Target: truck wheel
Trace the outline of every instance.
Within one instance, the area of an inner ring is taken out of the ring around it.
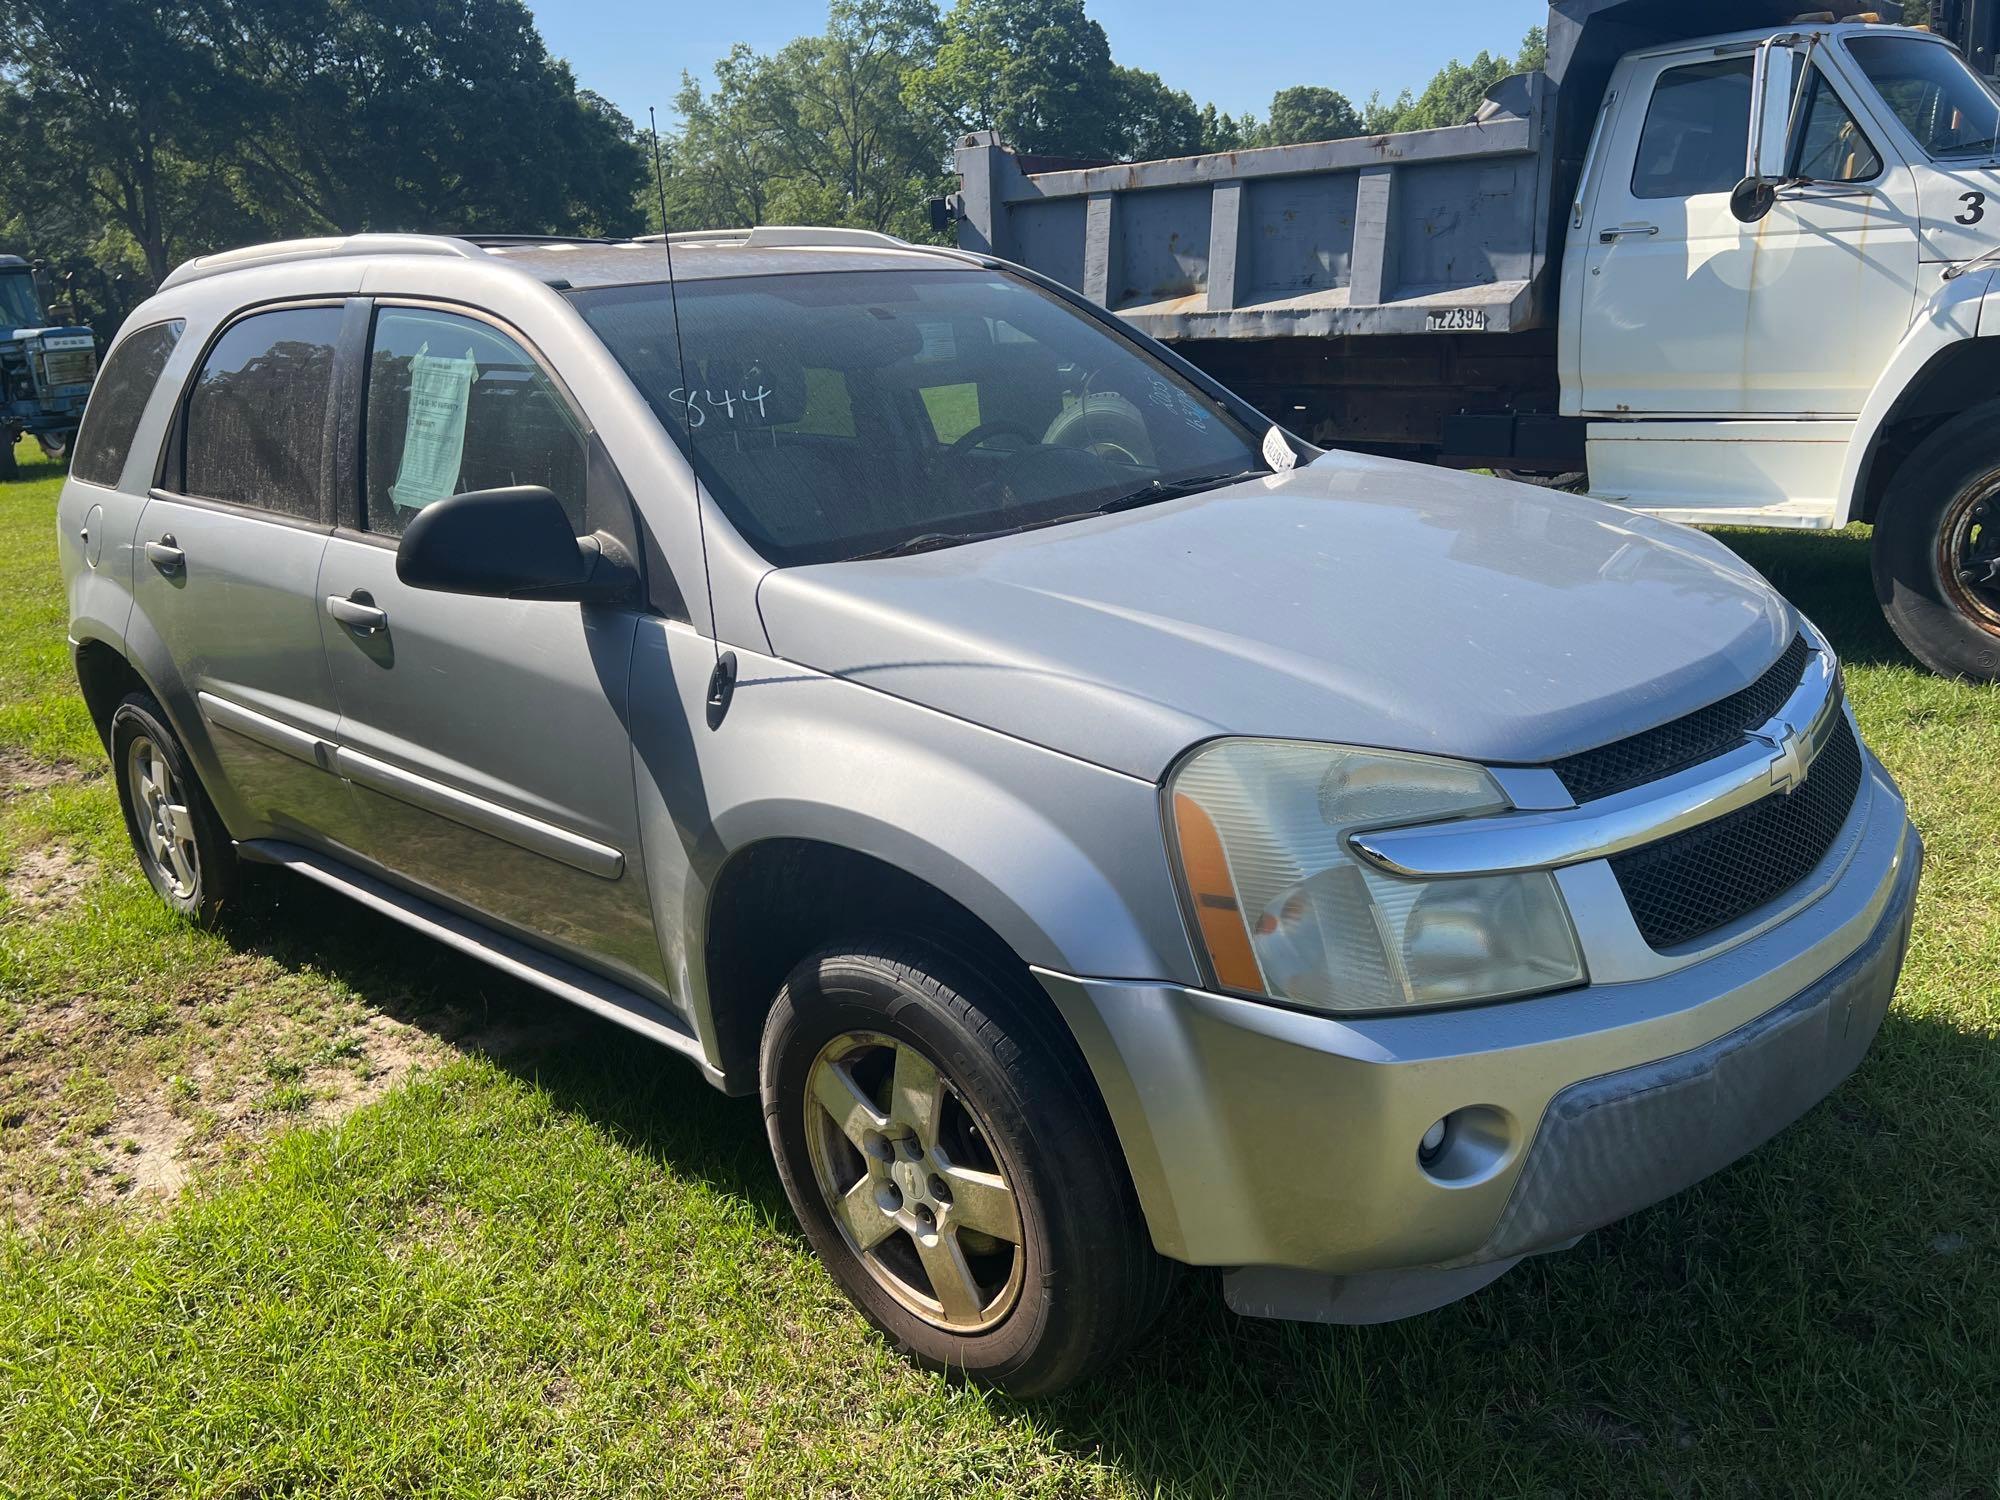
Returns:
[[[71,443],[71,435],[41,434],[36,437],[45,457],[67,469]]]
[[[1172,1265],[1154,1252],[1113,1136],[1070,1039],[1029,1003],[967,961],[925,944],[890,941],[810,956],[792,972],[767,1018],[761,1053],[761,1091],[771,1145],[788,1197],[811,1244],[867,1319],[920,1364],[1029,1397],[1061,1390],[1123,1351],[1154,1319],[1170,1285]]]
[[[2000,681],[2000,425],[2000,401],[1966,411],[1937,430],[1904,463],[1892,481],[1877,518],[1871,560],[1878,599],[1895,633],[1918,660],[1937,673],[1983,682]]]
[[[0,481],[11,481],[19,478],[19,468],[14,445],[17,439],[11,434],[0,430]]]
[[[155,699],[137,691],[120,702],[111,719],[110,752],[127,829],[146,877],[171,908],[198,922],[210,923],[236,889],[239,872],[235,848]]]

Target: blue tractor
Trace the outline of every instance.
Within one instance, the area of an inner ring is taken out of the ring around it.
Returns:
[[[40,302],[29,264],[18,257],[0,254],[0,481],[18,477],[14,446],[23,433],[33,434],[49,457],[66,462],[97,368],[95,337],[89,327],[52,327]]]

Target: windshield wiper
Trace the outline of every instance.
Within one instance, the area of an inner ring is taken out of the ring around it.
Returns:
[[[999,529],[969,532],[925,532],[878,550],[854,555],[848,561],[874,560],[915,554],[952,546],[1000,537],[1031,529],[1029,525]]]
[[[1168,482],[1156,481],[1087,510],[1023,523],[1015,526],[968,532],[925,532],[878,550],[855,555],[847,561],[877,560],[921,553],[952,546],[999,538],[1128,510],[1268,474],[1268,470],[1254,469]]]
[[[1236,472],[1171,481],[1153,480],[1144,486],[1112,499],[1084,514],[1090,515],[1109,514],[1221,487],[1248,479],[1268,476],[1270,470],[1255,468]]]

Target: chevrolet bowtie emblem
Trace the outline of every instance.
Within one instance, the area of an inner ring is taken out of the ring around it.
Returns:
[[[1809,768],[1806,753],[1806,738],[1798,729],[1788,723],[1778,722],[1753,733],[1752,737],[1772,746],[1775,752],[1770,763],[1770,783],[1775,792],[1788,795],[1806,780]]]

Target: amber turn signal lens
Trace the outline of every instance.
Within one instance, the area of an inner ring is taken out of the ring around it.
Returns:
[[[1218,981],[1224,988],[1256,994],[1266,991],[1230,875],[1221,839],[1208,813],[1187,795],[1176,795],[1173,800],[1176,829],[1182,866],[1193,903],[1196,920]]]

